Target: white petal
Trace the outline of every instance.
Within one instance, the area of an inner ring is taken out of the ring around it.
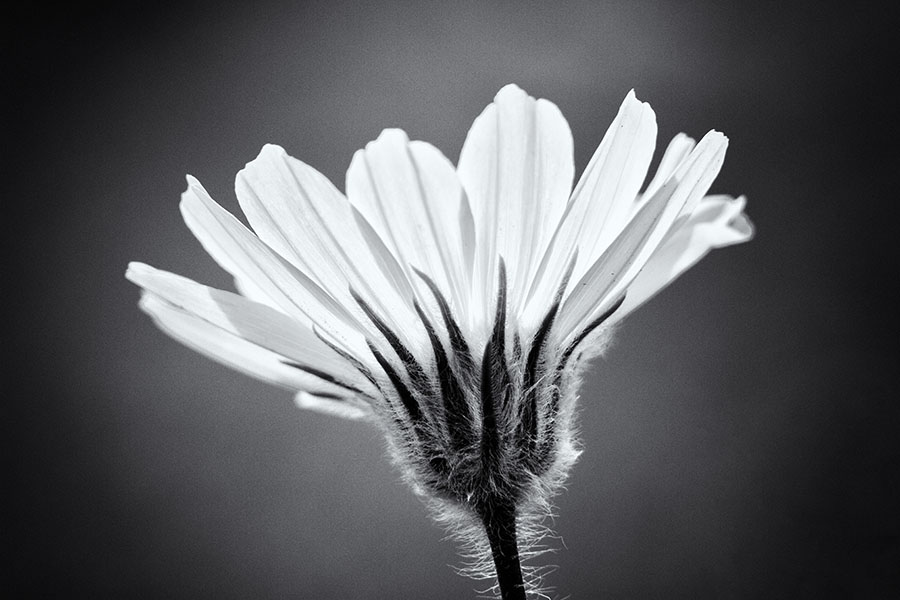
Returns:
[[[655,115],[650,105],[639,101],[631,90],[623,103],[619,115],[608,131],[585,170],[572,196],[573,209],[580,204],[585,204],[585,209],[577,244],[584,261],[581,268],[576,267],[575,276],[584,272],[606,247],[622,230],[631,214],[631,209],[646,175],[655,148],[657,128]]]
[[[450,300],[456,311],[461,314],[468,312],[469,268],[465,263],[459,215],[466,201],[453,165],[434,147],[423,142],[410,142],[405,133],[397,128],[383,131],[377,139],[355,154],[347,173],[347,193],[350,200],[397,258],[408,279],[419,285],[414,269],[427,273]]]
[[[409,304],[415,295],[408,276],[398,261],[397,258],[385,244],[384,240],[367,220],[357,209],[353,207],[353,218],[375,261],[392,287],[401,291],[401,296]]]
[[[692,138],[683,133],[678,133],[670,142],[665,151],[655,174],[643,194],[643,198],[649,198],[674,174],[676,170],[689,156],[691,152],[696,147],[696,141]]]
[[[285,363],[282,356],[252,343],[194,315],[190,314],[150,292],[144,292],[140,304],[141,309],[151,316],[159,327],[175,339],[194,350],[220,363],[258,379],[285,387],[294,391],[305,390],[327,394],[346,393],[344,389]]]
[[[577,248],[578,258],[572,280],[578,281],[622,230],[627,222],[651,160],[655,144],[657,127],[654,113],[648,104],[639,101],[631,90],[624,100],[617,115],[594,154],[574,191],[564,216],[543,259],[530,294],[527,320],[531,321],[542,316],[534,311],[546,305],[555,294],[561,282],[561,278]]]
[[[235,277],[234,282],[235,287],[238,292],[245,297],[255,302],[261,303],[281,312],[284,312],[266,293],[263,288],[256,284],[251,280],[245,280]]]
[[[368,381],[349,363],[325,344],[308,327],[269,307],[246,299],[236,294],[207,287],[186,278],[139,263],[131,263],[126,274],[127,278],[180,311],[221,329],[226,333],[243,339],[266,350],[273,352],[298,365],[324,374],[326,379],[331,378],[368,393],[375,393]]]
[[[351,420],[366,420],[372,417],[374,413],[369,405],[353,397],[328,397],[299,391],[294,398],[296,405],[301,408],[318,412],[331,416],[335,416]]]
[[[688,220],[670,235],[650,258],[640,273],[629,286],[626,298],[622,305],[610,319],[610,323],[620,320],[651,298],[706,255],[710,250],[749,241],[753,236],[753,226],[743,211],[746,201],[744,197],[734,199],[724,196],[711,196],[704,198]]]
[[[207,251],[221,266],[242,282],[252,282],[254,289],[265,294],[285,313],[298,320],[315,323],[331,336],[344,349],[358,356],[368,355],[364,337],[360,332],[364,330],[354,316],[302,272],[278,255],[229,213],[213,201],[197,181],[189,176],[189,188],[182,196],[181,209],[185,222]]]
[[[498,261],[501,256],[505,262],[508,280],[508,300],[514,314],[518,312],[543,252],[564,210],[572,184],[574,166],[572,137],[567,123],[555,104],[545,100],[536,100],[514,85],[508,85],[499,91],[494,100],[473,123],[461,151],[458,172],[472,207],[477,241],[473,287],[476,320],[482,324],[492,322],[497,284]]]
[[[727,138],[718,132],[710,132],[701,141],[688,159],[642,207],[619,235],[575,286],[561,311],[559,329],[563,334],[577,332],[595,316],[603,312],[625,292],[631,282],[669,232],[682,210],[696,205],[706,192],[721,168],[727,146]]]
[[[327,293],[363,326],[368,328],[368,322],[350,294],[351,286],[390,325],[407,345],[420,333],[409,325],[415,322],[408,281],[386,278],[373,257],[373,249],[357,228],[350,203],[322,174],[302,162],[287,155],[283,149],[274,145],[265,145],[257,158],[246,165],[236,178],[236,192],[241,206],[251,225],[262,240],[297,267]]]

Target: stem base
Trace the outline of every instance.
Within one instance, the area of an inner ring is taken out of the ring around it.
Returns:
[[[502,600],[525,600],[526,596],[517,543],[516,520],[515,507],[504,504],[488,506],[487,510],[482,511],[481,516],[490,545],[494,562]]]

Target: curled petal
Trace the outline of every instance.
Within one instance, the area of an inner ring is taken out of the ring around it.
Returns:
[[[603,312],[615,301],[628,291],[628,286],[672,228],[682,211],[689,210],[699,202],[720,170],[727,146],[727,138],[719,132],[710,132],[697,146],[689,158],[641,208],[624,229],[587,271],[571,292],[563,308],[560,321],[560,329],[563,335],[580,330],[598,314]]]
[[[681,226],[674,230],[653,255],[629,287],[628,294],[621,308],[610,321],[617,321],[636,309],[655,295],[701,259],[711,250],[749,241],[754,235],[753,225],[743,212],[746,202],[744,196],[735,199],[725,196],[709,196],[704,199],[693,213]]]

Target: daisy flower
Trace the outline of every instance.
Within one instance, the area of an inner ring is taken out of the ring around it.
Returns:
[[[130,263],[126,276],[143,289],[140,305],[168,335],[221,363],[293,391],[298,406],[352,419],[368,419],[384,431],[392,459],[413,489],[466,545],[476,572],[491,578],[503,599],[520,599],[537,590],[539,569],[523,569],[521,559],[540,551],[541,522],[579,452],[573,434],[573,411],[585,363],[602,351],[613,326],[713,249],[750,240],[753,228],[743,212],[745,199],[706,195],[723,162],[728,138],[713,130],[698,142],[681,133],[670,142],[653,177],[641,192],[657,140],[653,109],[629,93],[573,191],[573,142],[567,123],[556,106],[510,85],[503,88],[470,128],[456,168],[437,148],[390,128],[354,155],[346,177],[346,196],[315,169],[269,144],[236,177],[236,195],[252,231],[215,202],[192,176],[179,204],[186,223],[208,253],[234,278],[238,293],[214,289],[140,263]]]

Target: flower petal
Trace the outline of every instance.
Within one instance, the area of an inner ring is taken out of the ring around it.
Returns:
[[[639,102],[632,90],[627,95],[614,119],[580,179],[536,275],[530,294],[526,320],[530,322],[540,317],[540,307],[547,306],[559,287],[562,277],[577,248],[578,258],[571,281],[578,281],[622,230],[631,215],[635,200],[645,177],[653,154],[657,129],[655,115],[648,103]]]
[[[698,207],[684,224],[673,231],[653,254],[639,274],[629,286],[626,298],[619,310],[611,317],[610,323],[620,320],[651,298],[706,255],[710,250],[749,241],[753,236],[754,230],[752,224],[743,212],[746,202],[744,196],[736,199],[725,196],[708,196],[702,200]]]
[[[130,263],[126,276],[129,280],[145,289],[151,296],[165,302],[171,308],[220,330],[224,339],[238,338],[282,358],[284,362],[311,374],[318,374],[319,379],[332,384],[338,383],[345,393],[348,388],[372,394],[376,391],[359,371],[317,337],[313,331],[284,314],[265,305],[254,302],[234,293],[208,287],[186,278],[139,263]],[[324,386],[332,390],[333,386]]]
[[[356,208],[352,207],[353,218],[362,236],[372,253],[374,259],[384,275],[393,287],[401,291],[401,296],[405,299],[412,300],[415,294],[406,273],[396,257],[386,245],[384,241],[361,213]]]
[[[240,204],[252,227],[263,241],[297,267],[347,311],[357,323],[368,324],[350,293],[351,287],[373,307],[390,324],[406,344],[422,333],[409,325],[415,322],[409,283],[393,272],[389,278],[372,256],[376,250],[358,229],[350,203],[320,172],[302,162],[287,155],[281,147],[269,144],[236,177],[236,191]]]
[[[683,133],[678,133],[670,142],[665,151],[655,174],[642,195],[644,199],[651,197],[674,173],[679,166],[688,158],[691,152],[696,147],[696,141],[692,138]]]
[[[365,218],[395,256],[408,279],[418,285],[419,279],[414,273],[415,269],[428,273],[461,315],[468,312],[469,283],[471,266],[466,264],[459,216],[467,201],[453,166],[439,150],[424,142],[410,141],[402,130],[387,129],[354,156],[347,173],[347,195],[353,205]]]
[[[214,325],[182,310],[152,293],[146,292],[142,295],[139,307],[152,317],[156,324],[170,336],[192,349],[224,365],[266,382],[276,384],[294,391],[309,390],[321,393],[334,394],[346,391],[315,376],[286,364],[280,355],[253,344]]]
[[[476,232],[477,246],[473,296],[477,322],[483,324],[491,322],[497,286],[497,271],[500,257],[504,260],[508,277],[508,299],[514,315],[518,312],[540,259],[564,210],[571,188],[574,170],[573,143],[569,126],[557,107],[546,99],[535,100],[513,84],[500,89],[494,100],[473,123],[461,151],[458,172],[471,204]]]
[[[182,196],[181,209],[185,222],[207,251],[220,265],[241,281],[251,281],[256,289],[266,294],[285,313],[305,323],[311,321],[328,333],[341,347],[358,356],[367,356],[365,340],[361,332],[365,330],[356,318],[306,275],[277,254],[229,213],[212,200],[196,179],[188,177],[189,187]]]
[[[298,392],[293,399],[298,407],[332,416],[353,420],[367,420],[373,417],[374,413],[370,405],[353,397],[334,397],[318,395],[306,392]]]
[[[700,142],[690,156],[658,191],[645,203],[620,234],[587,271],[571,292],[561,312],[559,327],[563,335],[576,332],[598,314],[602,313],[625,293],[630,283],[670,231],[681,211],[696,205],[704,195],[720,170],[727,145],[727,138],[719,132],[710,132]]]

